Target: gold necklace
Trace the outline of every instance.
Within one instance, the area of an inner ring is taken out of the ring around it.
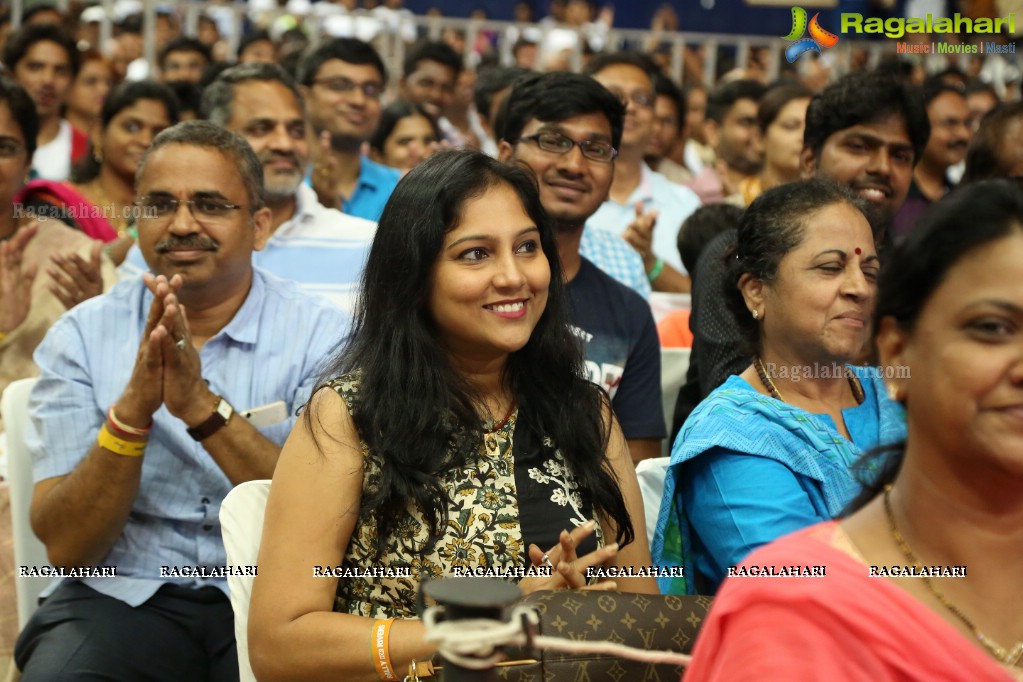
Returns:
[[[932,583],[928,575],[921,575],[922,581],[935,598],[951,613],[965,625],[973,634],[976,640],[997,660],[1010,667],[1015,666],[1023,656],[1023,641],[1016,642],[1010,649],[1004,648],[991,638],[980,631],[970,618],[965,615],[962,611],[948,600]],[[898,547],[908,562],[915,567],[923,567],[900,532],[897,527],[890,500],[892,485],[885,486],[883,499],[886,513],[892,535]]]
[[[767,389],[771,396],[780,401],[785,402],[776,386],[767,372],[766,367],[761,356],[756,356],[754,363],[754,367],[762,383]],[[848,381],[857,404],[862,404],[865,399],[865,395],[861,385],[849,368],[845,367],[845,373]]]
[[[97,177],[91,184],[93,188],[93,193],[98,197],[99,201],[97,205],[100,209],[103,215],[118,233],[119,238],[127,236],[126,227],[126,221],[119,205],[111,199],[104,189],[101,180]]]

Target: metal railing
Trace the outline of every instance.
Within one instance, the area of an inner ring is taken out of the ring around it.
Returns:
[[[766,72],[769,80],[775,80],[781,72],[785,41],[776,37],[686,32],[657,32],[649,30],[612,28],[608,31],[605,49],[616,50],[656,45],[670,54],[670,73],[676,82],[686,84],[685,55],[688,48],[702,48],[702,84],[711,85],[717,81],[719,61],[723,54],[734,54],[734,68],[748,68],[754,48],[762,48],[767,54]],[[474,46],[480,33],[486,31],[499,35],[497,50],[500,64],[514,63],[511,41],[506,38],[513,27],[521,34],[525,28],[540,34],[539,44],[544,44],[551,30],[575,30],[579,37],[568,58],[570,66],[578,71],[584,60],[583,47],[586,37],[582,30],[543,22],[524,25],[516,22],[408,15],[401,20],[413,23],[417,36],[438,39],[446,29],[461,31],[465,38],[465,57],[468,63],[474,63]],[[251,8],[244,2],[223,3],[200,0],[173,3],[186,35],[195,35],[200,17],[212,6],[219,12],[231,9],[231,29],[226,36],[230,55],[235,56]],[[876,65],[887,55],[895,53],[895,43],[882,41],[857,41],[844,39],[825,53],[834,77],[849,71],[854,50],[866,50],[868,66]],[[382,30],[372,41],[382,56],[392,76],[400,73],[407,45],[398,32],[388,32],[381,19]],[[142,0],[144,57],[152,67],[156,62],[155,25],[158,5],[168,4],[154,0]],[[113,35],[113,11],[116,0],[101,0],[99,4],[104,10],[100,28],[101,45]],[[311,11],[304,19],[302,24],[310,39],[315,40],[323,34],[323,19]],[[289,14],[284,8],[260,12],[259,23],[269,25],[279,17]],[[25,0],[12,0],[12,18],[15,28],[19,25]],[[354,17],[379,17],[370,11],[361,10],[351,13]],[[69,0],[57,0],[56,4],[66,10]],[[802,60],[796,66],[806,66],[811,60]]]

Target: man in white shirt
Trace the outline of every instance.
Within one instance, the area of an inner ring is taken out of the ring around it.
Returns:
[[[696,195],[689,189],[673,183],[647,166],[643,157],[649,141],[654,132],[654,91],[651,66],[642,55],[624,52],[596,56],[587,66],[586,72],[614,94],[626,105],[625,123],[609,197],[587,222],[588,226],[622,234],[643,257],[648,276],[655,291],[689,292],[690,284],[677,250],[677,235],[682,223],[700,204]]]
[[[254,254],[254,264],[279,276],[296,280],[308,291],[326,296],[346,311],[352,312],[362,272],[376,228],[375,223],[324,206],[318,201],[314,190],[303,182],[310,156],[306,132],[306,117],[304,103],[296,84],[278,65],[250,64],[231,68],[221,74],[204,92],[201,110],[204,118],[241,135],[252,147],[263,164],[267,203],[272,212],[271,235],[264,249]]]
[[[80,157],[87,150],[87,139],[82,132],[76,132],[68,121],[62,117],[61,111],[79,66],[78,53],[73,40],[60,26],[49,24],[34,24],[23,27],[8,39],[3,52],[3,63],[16,80],[29,94],[35,105],[39,120],[39,133],[32,167],[36,176],[49,180],[62,181],[70,175],[72,160]]]
[[[201,109],[205,119],[241,135],[250,145],[263,165],[266,202],[272,213],[269,238],[264,248],[253,254],[253,264],[280,277],[296,280],[306,291],[326,296],[347,313],[353,310],[359,283],[375,230],[375,223],[325,207],[317,200],[314,190],[303,182],[310,154],[306,133],[306,119],[303,100],[293,80],[277,65],[254,63],[233,67],[223,72],[204,92]]]

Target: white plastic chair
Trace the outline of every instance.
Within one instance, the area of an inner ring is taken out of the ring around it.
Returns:
[[[255,566],[258,562],[258,555],[264,520],[266,502],[270,488],[271,480],[256,480],[243,483],[231,490],[221,504],[220,519],[228,566]],[[228,582],[232,607],[234,612],[236,640],[239,662],[240,682],[257,682],[249,662],[247,638],[247,624],[253,577],[249,576],[229,575]]]
[[[661,373],[662,407],[666,427],[670,436],[675,407],[679,391],[686,382],[686,377],[690,361],[691,349],[687,348],[661,348]],[[662,455],[669,455],[672,444],[669,437],[662,442]]]
[[[636,472],[642,496],[648,540],[652,547],[653,538],[663,494],[664,482],[670,457],[660,457],[642,460],[636,465]]]
[[[19,632],[23,628],[38,606],[39,593],[53,581],[48,577],[22,577],[18,574],[20,566],[36,567],[49,565],[46,548],[31,529],[29,518],[33,489],[32,460],[25,443],[25,430],[28,418],[27,407],[30,393],[37,380],[33,378],[14,381],[4,390],[0,404],[7,439],[8,455],[8,472],[15,565],[15,581]]]

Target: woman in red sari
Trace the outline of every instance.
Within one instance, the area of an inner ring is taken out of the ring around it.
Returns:
[[[852,506],[855,511],[842,521],[821,524],[789,536],[756,551],[727,580],[700,635],[685,682],[767,680],[1008,682],[1023,679],[1023,193],[1013,182],[998,180],[969,185],[944,198],[894,252],[881,276],[876,338],[889,390],[906,407],[907,441],[894,452],[880,453],[887,473]],[[764,573],[805,575],[789,581],[764,578]]]

